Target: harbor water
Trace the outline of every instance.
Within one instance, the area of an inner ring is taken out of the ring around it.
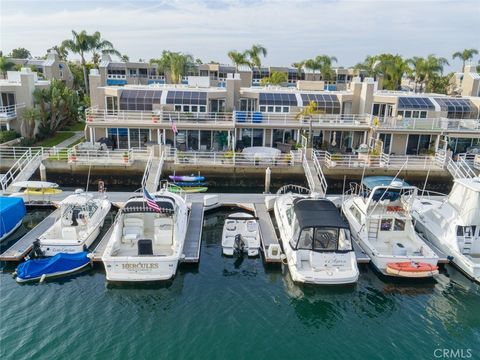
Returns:
[[[440,349],[459,349],[472,358],[480,358],[480,288],[449,266],[432,281],[395,282],[381,278],[368,266],[362,266],[359,282],[352,286],[328,287],[299,286],[293,283],[286,269],[265,267],[261,258],[238,260],[221,256],[221,234],[226,211],[219,211],[205,215],[200,264],[196,266],[181,266],[173,282],[157,285],[107,285],[102,267],[60,280],[37,284],[18,285],[11,275],[14,267],[3,263],[0,278],[0,359],[271,359],[436,359]],[[33,214],[31,222],[40,221],[47,213]]]

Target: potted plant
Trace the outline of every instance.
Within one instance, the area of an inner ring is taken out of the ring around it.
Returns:
[[[152,122],[154,123],[158,123],[158,122],[160,119],[161,118],[157,115],[152,115]]]
[[[93,116],[92,115],[88,115],[87,118],[87,122],[93,122]]]
[[[126,163],[130,162],[129,161],[129,154],[128,152],[124,152],[123,155],[123,161]]]
[[[77,160],[76,153],[75,155],[74,153],[70,155],[68,159],[69,162],[76,162]]]

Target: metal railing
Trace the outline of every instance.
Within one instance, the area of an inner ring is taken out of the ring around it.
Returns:
[[[18,176],[24,175],[28,178],[23,180],[28,180],[28,179],[40,164],[43,157],[41,150],[33,151],[30,149],[24,153],[10,168],[0,179],[0,184],[3,191],[7,190],[8,187],[20,177]],[[30,170],[27,175],[27,167],[31,166]],[[36,166],[31,165],[36,163]]]
[[[146,124],[162,124],[171,126],[174,123],[192,123],[199,124],[206,123],[210,124],[233,125],[233,120],[232,113],[224,112],[205,112],[193,113],[169,111],[152,111],[148,112],[142,111],[130,111],[118,110],[120,111],[103,110],[92,108],[86,109],[86,117],[87,123],[106,122],[118,122],[124,124],[132,123],[137,124],[141,123]]]
[[[471,168],[465,161],[464,159],[460,157],[457,161],[455,161],[451,158],[450,157],[447,161],[447,169],[453,177],[455,179],[459,179],[472,178],[477,177],[475,173]]]
[[[60,160],[66,160],[68,148],[62,147],[17,147],[11,146],[9,147],[0,147],[0,161],[15,160],[21,158],[25,153],[30,152],[35,152],[40,151],[44,159],[45,158]]]
[[[328,186],[327,182],[320,163],[317,157],[316,156],[312,156],[312,161],[321,185],[321,189],[324,195],[325,194],[326,194]]]
[[[403,169],[418,170],[439,169],[443,169],[443,166],[439,165],[434,156],[399,155],[390,155],[383,153],[379,155],[361,154],[352,155],[338,154],[332,154],[327,151],[314,151],[314,156],[319,163],[323,164],[328,168],[381,168],[395,170]]]
[[[191,151],[185,152],[179,151],[175,151],[174,160],[174,164],[191,165],[235,166],[262,167],[286,167],[295,165],[294,156],[292,153],[282,154],[269,157],[257,157],[253,155],[234,152],[209,152]]]
[[[383,129],[419,130],[451,130],[474,131],[480,131],[480,119],[450,119],[441,117],[433,118],[405,118],[387,117],[385,118],[373,118],[372,125],[377,126]],[[378,119],[378,123],[376,123],[376,119]]]
[[[24,108],[25,107],[25,103],[18,103],[20,104],[16,104],[7,106],[0,106],[0,120],[12,119],[16,117],[18,109]]]
[[[127,150],[116,149],[114,150],[79,149],[74,147],[69,149],[68,150],[67,155],[68,163],[72,164],[83,165],[103,166],[108,165],[131,165],[135,160],[148,161],[150,154],[150,150],[141,148],[131,148]]]
[[[107,79],[116,79],[125,80],[126,78],[126,74],[107,74]]]
[[[369,126],[371,116],[366,114],[358,115],[347,115],[343,114],[335,115],[325,115],[323,114],[313,115],[307,118],[299,118],[297,114],[292,112],[286,113],[251,112],[243,111],[235,111],[234,116],[236,124],[241,124],[245,123],[250,124],[290,125],[310,126],[310,122],[313,127],[320,126],[345,126],[362,125]]]

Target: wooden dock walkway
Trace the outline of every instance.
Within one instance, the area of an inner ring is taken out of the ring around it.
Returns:
[[[102,261],[102,257],[105,251],[108,242],[114,229],[114,224],[116,223],[112,223],[109,229],[104,235],[95,247],[92,252],[93,254],[93,261],[96,262],[100,262]]]
[[[262,249],[264,254],[265,262],[270,263],[281,263],[281,258],[271,258],[269,255],[268,249],[271,245],[275,245],[279,246],[279,241],[277,236],[269,213],[264,203],[255,203],[254,206],[256,215],[258,219]]]
[[[9,248],[5,252],[0,255],[0,261],[20,261],[29,253],[32,248],[32,245],[35,240],[44,233],[47,229],[53,225],[60,210],[55,210],[30,231],[17,241]]]
[[[203,227],[204,211],[204,207],[203,202],[192,202],[191,209],[187,227],[187,231],[184,246],[184,254],[185,256],[183,261],[189,263],[199,263],[202,233]]]
[[[354,248],[356,259],[358,264],[367,264],[371,261],[370,257],[366,254],[356,242],[352,240],[353,250]]]

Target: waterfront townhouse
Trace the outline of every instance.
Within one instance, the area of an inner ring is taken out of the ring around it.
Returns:
[[[305,143],[309,138],[312,147],[335,153],[352,153],[363,144],[371,144],[371,140],[381,140],[381,151],[387,154],[404,155],[414,155],[435,151],[441,142],[448,144],[454,153],[464,152],[468,149],[479,144],[480,133],[479,118],[480,99],[474,96],[456,97],[434,94],[421,94],[381,91],[373,79],[354,78],[344,91],[327,91],[323,81],[298,80],[294,87],[261,86],[246,86],[241,74],[221,73],[227,77],[220,77],[216,67],[203,67],[203,76],[187,76],[187,84],[175,85],[167,84],[104,86],[103,77],[99,72],[93,71],[90,76],[90,87],[92,107],[87,114],[87,136],[92,142],[102,138],[110,138],[118,149],[143,147],[150,143],[169,145],[182,151],[221,151],[253,146],[278,147],[285,151]],[[312,101],[316,102],[319,114],[307,117],[297,116],[301,110]]]
[[[21,131],[21,114],[24,109],[28,107],[32,107],[34,103],[33,93],[36,88],[47,88],[51,85],[49,80],[43,80],[39,79],[38,74],[29,68],[22,68],[21,71],[7,71],[7,79],[0,79],[0,126],[1,130],[8,130],[13,129],[20,133]]]
[[[49,51],[45,59],[21,59],[9,58],[8,61],[20,66],[29,68],[33,71],[37,73],[37,79],[50,80],[55,79],[63,81],[69,87],[73,87],[73,76],[68,65],[67,61],[61,60],[57,53],[54,51]]]

